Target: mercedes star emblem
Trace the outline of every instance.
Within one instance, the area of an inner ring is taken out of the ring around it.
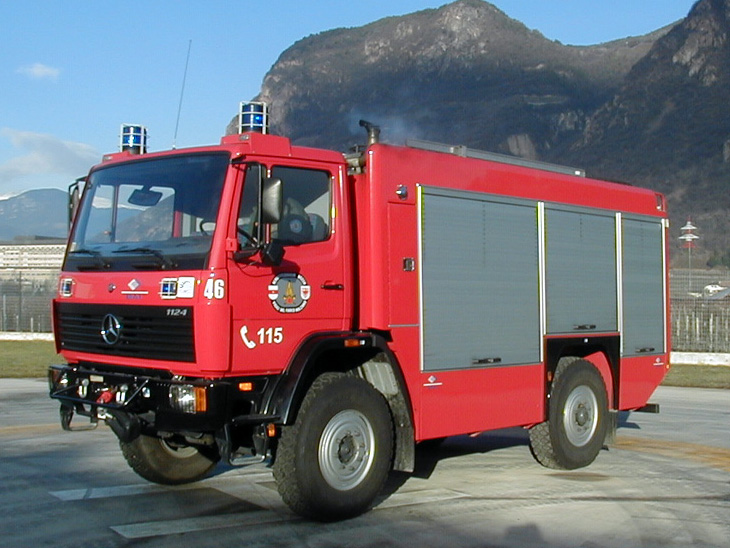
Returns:
[[[109,345],[114,345],[119,342],[120,339],[122,326],[118,319],[113,314],[107,314],[103,319],[100,333],[104,341]]]

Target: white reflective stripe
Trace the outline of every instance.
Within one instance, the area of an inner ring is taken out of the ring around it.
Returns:
[[[425,363],[424,352],[424,312],[423,277],[423,190],[421,184],[416,184],[417,227],[417,266],[418,280],[419,334],[419,371],[423,372]]]
[[[538,239],[538,267],[539,303],[539,312],[540,336],[542,342],[547,332],[546,286],[546,235],[545,212],[545,202],[538,202],[537,207]],[[540,362],[544,362],[545,358],[544,353],[544,344],[540,343]]]
[[[662,236],[662,259],[663,281],[663,325],[664,343],[663,352],[669,352],[668,333],[669,326],[667,324],[668,311],[667,292],[668,291],[667,284],[667,256],[666,239],[669,228],[669,219],[665,218],[661,220],[663,229],[661,232]]]
[[[618,211],[615,215],[616,219],[616,267],[617,271],[616,276],[617,304],[617,324],[620,340],[620,355],[623,356],[624,352],[624,340],[623,336],[624,328],[624,320],[623,305],[624,301],[623,294],[623,235],[622,214]]]

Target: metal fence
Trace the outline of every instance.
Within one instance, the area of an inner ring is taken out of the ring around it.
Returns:
[[[703,288],[723,281],[722,275],[715,271],[701,271],[673,270],[670,277],[671,296],[672,350],[686,352],[707,352],[730,353],[730,298],[716,300],[707,295]],[[51,301],[56,291],[59,270],[47,268],[18,268],[14,269],[0,269],[0,332],[24,332],[47,333],[52,331],[51,314]]]
[[[46,333],[52,331],[51,314],[51,301],[56,292],[59,269],[33,268],[26,269],[0,269],[0,331],[19,332],[31,332]]]
[[[672,303],[671,311],[672,325],[672,346],[674,351],[694,352],[730,353],[730,303],[723,301],[683,300],[674,299]]]
[[[730,274],[723,270],[673,269],[670,274],[671,302],[671,315],[672,349],[681,352],[701,352],[730,353],[730,296],[724,297],[725,291],[713,292],[712,288],[729,287]]]

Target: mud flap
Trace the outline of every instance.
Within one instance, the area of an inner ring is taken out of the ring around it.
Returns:
[[[606,435],[604,443],[604,448],[607,448],[616,444],[616,440],[618,424],[618,411],[613,410],[609,410],[607,417],[607,424]]]

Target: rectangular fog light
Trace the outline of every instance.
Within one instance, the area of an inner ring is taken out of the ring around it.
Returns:
[[[169,400],[172,408],[185,413],[201,413],[207,411],[207,394],[205,387],[201,387],[190,385],[171,385],[169,392]]]

